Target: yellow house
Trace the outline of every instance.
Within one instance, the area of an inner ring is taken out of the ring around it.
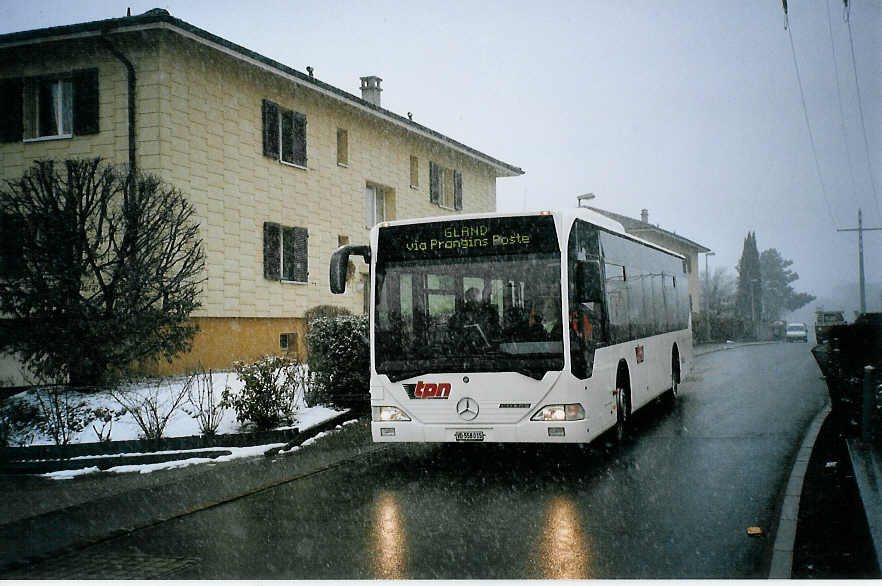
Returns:
[[[649,223],[649,213],[647,209],[642,209],[640,220],[598,208],[587,206],[591,209],[608,217],[620,223],[628,233],[683,255],[686,259],[690,308],[690,312],[698,312],[702,306],[701,298],[699,255],[711,252],[710,249],[687,238]]]
[[[305,74],[173,17],[166,10],[154,9],[142,15],[0,35],[0,179],[18,178],[35,160],[96,157],[158,175],[181,190],[196,208],[206,257],[206,275],[199,311],[192,316],[200,328],[192,351],[167,369],[177,373],[196,366],[226,368],[234,360],[287,351],[304,356],[304,311],[317,305],[333,303],[361,313],[365,303],[366,266],[357,267],[346,296],[330,296],[328,280],[328,257],[341,243],[366,241],[369,227],[380,220],[495,210],[496,178],[521,175],[524,171],[381,107],[381,78],[373,76],[362,77],[359,97]]]

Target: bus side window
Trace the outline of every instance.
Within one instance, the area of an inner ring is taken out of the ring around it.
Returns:
[[[626,279],[625,267],[620,265],[605,263],[605,277],[607,297],[607,310],[608,314],[610,343],[619,343],[627,340],[631,337],[628,307],[628,283]]]

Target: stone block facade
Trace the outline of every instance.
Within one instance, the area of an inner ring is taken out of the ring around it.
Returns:
[[[29,40],[10,35],[0,37],[0,80],[65,75],[79,69],[98,69],[98,132],[87,136],[0,142],[0,179],[16,179],[36,160],[99,157],[121,166],[128,162],[128,82],[126,66],[112,53],[110,46],[132,62],[136,73],[136,160],[139,171],[155,174],[180,189],[195,207],[206,257],[206,271],[200,308],[192,317],[201,327],[192,352],[170,365],[159,365],[163,372],[181,372],[200,365],[217,369],[267,353],[280,353],[280,334],[297,332],[298,345],[293,351],[305,358],[303,312],[319,304],[339,304],[359,314],[365,306],[361,265],[345,295],[329,294],[328,259],[341,242],[366,243],[368,237],[366,188],[378,188],[385,199],[386,220],[495,210],[496,177],[522,174],[515,168],[320,82],[311,82],[285,67],[166,15],[153,22],[136,19],[113,34],[90,33],[90,24],[66,27],[70,33]],[[297,282],[264,277],[264,224],[306,229],[307,278]],[[266,100],[305,117],[306,165],[295,165],[264,155],[262,105]],[[460,172],[462,179],[462,210],[443,207],[429,200],[429,162]],[[346,140],[340,162],[340,130]],[[416,159],[417,178],[412,176],[412,158]]]

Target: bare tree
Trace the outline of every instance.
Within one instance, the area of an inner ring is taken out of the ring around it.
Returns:
[[[38,160],[20,179],[9,181],[0,193],[0,213],[6,240],[0,254],[0,313],[9,318],[0,323],[0,349],[20,354],[34,373],[53,380],[65,375],[73,386],[98,385],[127,370],[135,362],[164,358],[168,360],[190,348],[196,328],[187,318],[200,305],[198,299],[203,281],[204,257],[193,207],[178,190],[149,175],[133,175],[95,159],[66,161],[61,164]]]
[[[709,279],[706,277],[701,280],[702,294],[702,299],[706,300],[707,311],[712,314],[718,316],[722,315],[729,310],[733,310],[733,299],[736,289],[736,280],[726,267],[716,267]]]

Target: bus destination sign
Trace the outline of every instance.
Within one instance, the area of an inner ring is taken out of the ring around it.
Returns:
[[[520,216],[512,217],[446,221],[381,228],[379,232],[379,253],[381,258],[392,260],[402,260],[534,253],[559,252],[553,218],[549,216]]]

